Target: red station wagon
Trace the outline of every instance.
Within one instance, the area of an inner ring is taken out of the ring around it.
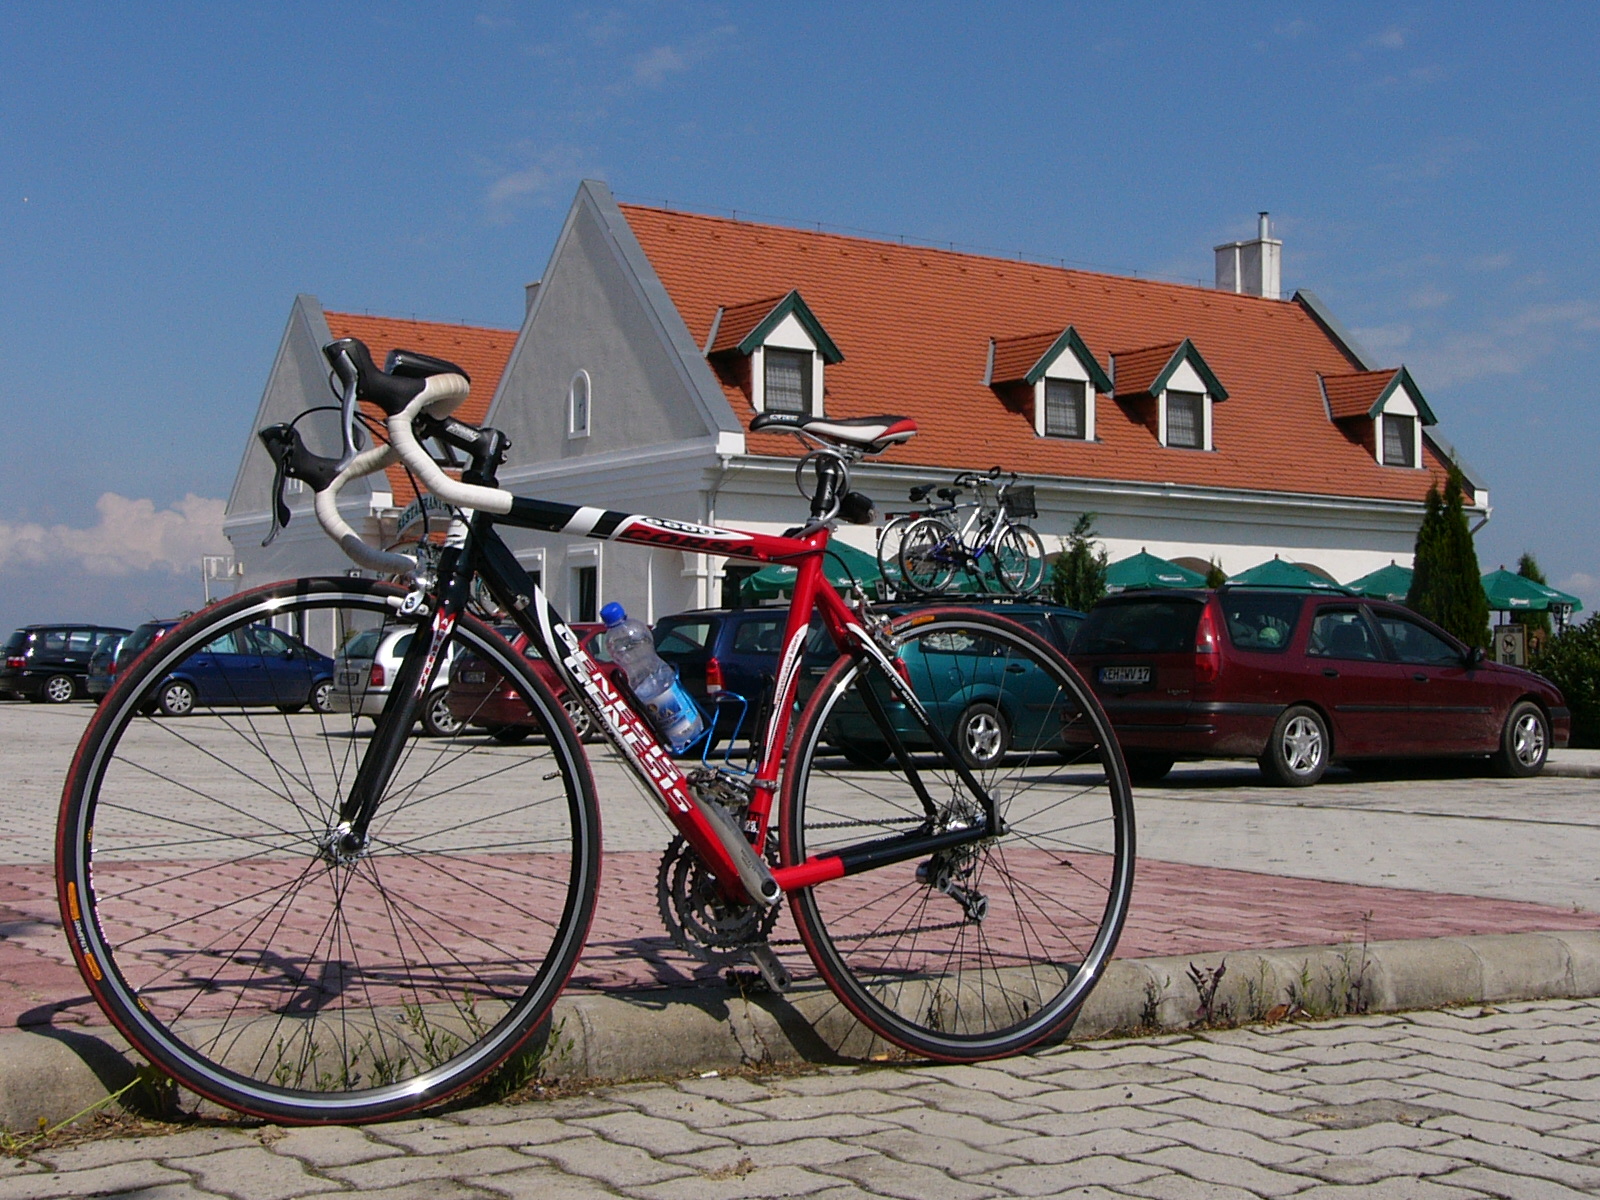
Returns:
[[[452,716],[472,727],[481,728],[496,740],[509,744],[520,742],[534,732],[532,713],[520,696],[505,680],[500,671],[471,652],[463,652],[453,666],[446,700]],[[530,648],[527,636],[512,626],[498,630],[529,662],[536,674],[548,685],[562,703],[582,741],[592,741],[598,734],[587,711],[573,698],[566,695],[564,686],[552,668]],[[624,679],[621,669],[610,663],[604,654],[605,625],[584,623],[571,625],[583,649],[615,680]]]
[[[1227,587],[1214,591],[1150,591],[1112,596],[1098,603],[1075,635],[1070,654],[1106,708],[1136,781],[1160,780],[1178,758],[1254,757],[1269,780],[1290,787],[1317,783],[1330,761],[1366,758],[1488,756],[1496,772],[1517,777],[1539,773],[1550,748],[1567,745],[1571,716],[1559,689],[1533,672],[1493,663],[1405,607],[1354,596]]]

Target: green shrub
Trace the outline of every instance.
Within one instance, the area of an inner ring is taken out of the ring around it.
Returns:
[[[1550,640],[1544,649],[1531,660],[1530,667],[1556,684],[1561,690],[1572,713],[1572,745],[1577,747],[1600,748],[1600,612],[1581,624]]]

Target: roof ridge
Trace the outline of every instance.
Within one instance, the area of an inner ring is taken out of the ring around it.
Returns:
[[[477,332],[518,334],[519,329],[510,327],[482,325],[407,317],[403,317],[367,312],[354,312],[345,310],[324,309],[324,315],[330,316],[368,320],[378,320],[440,328],[471,330]]]

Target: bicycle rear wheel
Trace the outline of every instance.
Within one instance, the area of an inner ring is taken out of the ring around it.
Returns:
[[[1027,525],[1010,525],[996,542],[993,555],[994,568],[1004,589],[1013,594],[1025,596],[1037,590],[1043,579],[1045,550],[1039,535]]]
[[[419,1108],[485,1076],[533,1035],[574,966],[592,915],[599,870],[599,832],[592,776],[561,707],[505,640],[479,621],[464,617],[452,632],[456,666],[498,672],[525,705],[538,743],[506,748],[469,723],[444,738],[411,731],[361,848],[343,843],[340,808],[374,739],[358,722],[379,672],[366,662],[391,631],[428,628],[400,614],[402,591],[349,579],[308,579],[252,590],[167,631],[121,678],[87,728],[66,783],[58,828],[58,890],[73,952],[91,992],[134,1048],[199,1095],[256,1116],[295,1123],[376,1120]],[[264,705],[263,681],[297,663],[313,674],[331,672],[330,712],[287,713]],[[278,662],[242,652],[268,624],[340,658],[299,650]],[[185,682],[196,702],[185,716],[158,716],[151,701],[175,681]]]
[[[900,579],[914,592],[929,596],[938,595],[949,583],[955,572],[955,557],[959,550],[959,542],[953,529],[938,518],[924,517],[914,520],[904,532],[898,553]]]
[[[1016,1052],[1062,1031],[1095,985],[1117,942],[1131,895],[1134,855],[1133,811],[1125,767],[1102,711],[1073,668],[1050,646],[1005,618],[955,609],[922,610],[895,623],[898,679],[907,682],[930,722],[920,720],[874,658],[845,655],[823,676],[801,717],[793,740],[779,826],[782,861],[787,865],[839,853],[844,846],[898,834],[945,832],[982,820],[984,794],[994,798],[1004,833],[917,860],[892,863],[791,893],[791,907],[804,943],[823,977],[852,1014],[881,1038],[915,1053],[949,1061],[972,1061]],[[966,768],[953,743],[973,713],[1000,714],[1005,742],[978,767]],[[839,1053],[867,1058],[879,1045],[855,1023],[822,1021],[818,1026]],[[878,754],[835,759],[832,746],[875,746]],[[883,760],[881,770],[856,764]]]

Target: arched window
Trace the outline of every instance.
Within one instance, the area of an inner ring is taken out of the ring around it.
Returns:
[[[569,387],[568,424],[568,437],[588,437],[590,430],[592,389],[590,377],[586,371],[580,369],[573,377]]]

